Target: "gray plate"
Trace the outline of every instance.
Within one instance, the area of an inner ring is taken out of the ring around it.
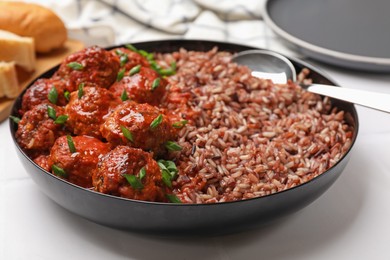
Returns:
[[[390,72],[390,1],[386,0],[283,0],[268,0],[265,5],[264,20],[268,26],[298,52],[309,57],[334,65],[367,71]]]

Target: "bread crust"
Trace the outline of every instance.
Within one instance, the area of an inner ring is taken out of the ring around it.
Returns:
[[[63,45],[67,38],[67,32],[64,24],[60,18],[51,10],[37,4],[18,2],[0,2],[0,29],[12,32],[21,36],[26,36],[34,38],[36,52],[46,53]]]

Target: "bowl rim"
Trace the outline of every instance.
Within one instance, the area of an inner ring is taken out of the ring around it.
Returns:
[[[17,124],[9,116],[9,123],[10,131],[14,144],[22,155],[36,168],[48,176],[80,190],[86,192],[90,192],[95,195],[104,197],[110,199],[115,199],[119,201],[156,206],[185,207],[213,207],[226,205],[240,202],[243,203],[250,203],[250,201],[270,198],[281,194],[293,192],[295,189],[299,189],[323,178],[325,174],[331,171],[347,157],[351,151],[357,139],[359,130],[359,120],[356,108],[354,104],[350,104],[352,116],[354,120],[354,131],[351,144],[348,149],[337,162],[325,171],[311,179],[296,186],[273,193],[261,196],[251,198],[232,201],[209,203],[181,203],[159,202],[145,201],[125,198],[95,191],[91,189],[81,187],[57,176],[45,170],[33,161],[23,150],[19,145],[16,140],[15,134],[17,129]],[[263,48],[259,48],[247,45],[228,42],[191,39],[169,39],[167,40],[144,41],[131,43],[133,45],[139,45],[165,43],[170,43],[174,42],[181,43],[200,43],[213,44],[219,48],[221,44],[236,47],[250,49],[268,49]],[[44,75],[48,74],[53,75],[60,65],[58,64],[42,73],[31,81],[23,91],[18,95],[13,104],[11,110],[11,116],[18,115],[18,109],[20,106],[22,97],[27,90],[38,79],[43,78]],[[327,80],[333,83],[336,86],[340,86],[326,73],[309,63],[296,58],[281,54],[293,62],[294,66],[300,66],[315,72]],[[105,47],[104,49],[109,50],[120,47],[124,47],[127,43]],[[341,101],[339,102],[347,104],[349,102]]]

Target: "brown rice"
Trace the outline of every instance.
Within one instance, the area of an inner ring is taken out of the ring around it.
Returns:
[[[182,93],[189,93],[191,97],[185,106],[195,111],[197,115],[194,120],[181,129],[178,142],[184,149],[176,154],[175,158],[179,171],[179,176],[174,185],[176,195],[185,203],[209,203],[239,200],[262,196],[281,191],[302,184],[324,172],[337,162],[350,147],[354,129],[346,123],[344,112],[331,107],[330,100],[308,92],[293,83],[277,85],[268,80],[253,78],[249,69],[231,62],[231,54],[214,49],[208,52],[198,52],[182,50],[174,53],[157,55],[158,62],[168,64],[172,61],[177,61],[177,74],[167,78],[171,87],[179,88]],[[300,80],[304,80],[308,72],[306,69],[300,76]],[[171,110],[179,109],[170,103],[167,108]]]

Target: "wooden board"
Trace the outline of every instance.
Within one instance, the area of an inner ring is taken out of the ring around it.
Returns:
[[[38,54],[37,59],[36,68],[34,72],[28,73],[20,69],[17,70],[19,83],[20,83],[21,89],[23,89],[28,86],[28,84],[44,72],[56,65],[60,63],[64,58],[70,54],[80,50],[84,47],[83,43],[75,40],[69,40],[65,43],[63,48],[53,51],[47,54]],[[14,99],[0,98],[0,122],[6,119],[9,115]]]

